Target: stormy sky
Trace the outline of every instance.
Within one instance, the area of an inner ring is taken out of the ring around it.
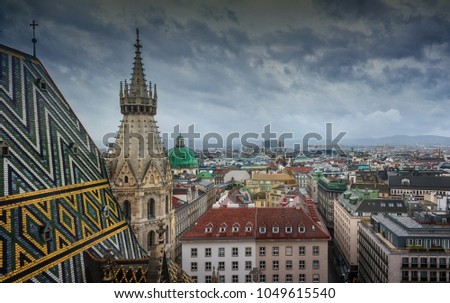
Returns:
[[[117,132],[121,117],[119,106],[119,82],[131,78],[136,28],[140,29],[143,62],[147,81],[157,82],[159,107],[156,118],[162,132],[170,133],[177,124],[184,133],[190,124],[200,133],[216,132],[226,136],[231,133],[262,132],[269,123],[274,133],[294,133],[293,141],[298,142],[306,133],[317,132],[325,136],[326,122],[333,122],[333,138],[341,131],[348,131],[347,138],[382,137],[396,134],[417,135],[429,134],[449,136],[450,124],[450,1],[322,1],[176,1],[120,1],[100,0],[56,1],[44,0],[36,1],[2,0],[0,11],[0,43],[32,54],[30,22],[37,20],[37,56],[42,62],[94,140],[100,145],[104,134]]]

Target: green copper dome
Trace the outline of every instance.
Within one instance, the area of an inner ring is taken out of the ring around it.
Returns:
[[[184,145],[184,139],[180,134],[177,138],[177,142],[175,147],[169,150],[168,154],[171,168],[179,169],[188,168],[198,168],[199,164],[195,153]]]

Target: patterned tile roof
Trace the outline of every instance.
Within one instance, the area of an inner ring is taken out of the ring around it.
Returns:
[[[110,188],[105,167],[98,150],[41,62],[37,58],[0,44],[0,95],[1,119],[0,138],[9,145],[9,153],[0,155],[0,173],[3,177],[0,182],[0,282],[85,282],[89,281],[84,253],[88,249],[93,256],[100,259],[110,253],[117,259],[147,258],[146,254],[137,243]]]

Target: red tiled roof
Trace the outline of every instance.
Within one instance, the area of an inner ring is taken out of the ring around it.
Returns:
[[[320,217],[316,221],[317,210],[308,211],[309,205],[307,209],[281,208],[221,208],[208,210],[198,221],[182,238],[182,240],[205,239],[216,239],[225,238],[229,239],[244,238],[253,238],[257,240],[274,239],[284,240],[295,239],[330,239],[330,235],[328,231],[321,222]],[[239,226],[239,232],[233,232],[231,228],[237,223]],[[259,233],[259,226],[266,226],[266,233]],[[251,232],[245,232],[245,226],[252,226]],[[272,229],[275,225],[279,227],[278,233],[274,233]],[[305,228],[305,232],[298,232],[301,225]],[[292,227],[291,233],[286,232],[286,227]],[[220,231],[223,226],[224,230]],[[210,227],[210,231],[206,230]],[[310,205],[314,208],[316,206]]]
[[[219,208],[217,209],[209,209],[204,215],[200,217],[196,224],[181,238],[183,239],[210,238],[212,237],[217,238],[254,238],[255,236],[256,208]],[[232,228],[235,223],[238,223],[240,227],[238,232],[233,232]],[[246,232],[245,229],[249,222],[252,227],[251,232]],[[220,229],[221,225],[226,227],[225,231],[221,232]],[[211,227],[211,232],[205,232],[206,227]]]

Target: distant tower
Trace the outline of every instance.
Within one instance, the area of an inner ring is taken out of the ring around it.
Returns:
[[[147,87],[141,55],[141,47],[138,29],[135,47],[135,54],[130,85],[126,82],[120,84],[120,106],[123,117],[114,146],[110,151],[108,160],[111,185],[112,189],[132,227],[142,247],[148,251],[158,244],[158,230],[163,224],[165,232],[166,249],[169,256],[172,252],[173,231],[172,190],[172,178],[169,165],[155,119],[157,108],[157,99],[156,84],[152,93],[151,82]]]

